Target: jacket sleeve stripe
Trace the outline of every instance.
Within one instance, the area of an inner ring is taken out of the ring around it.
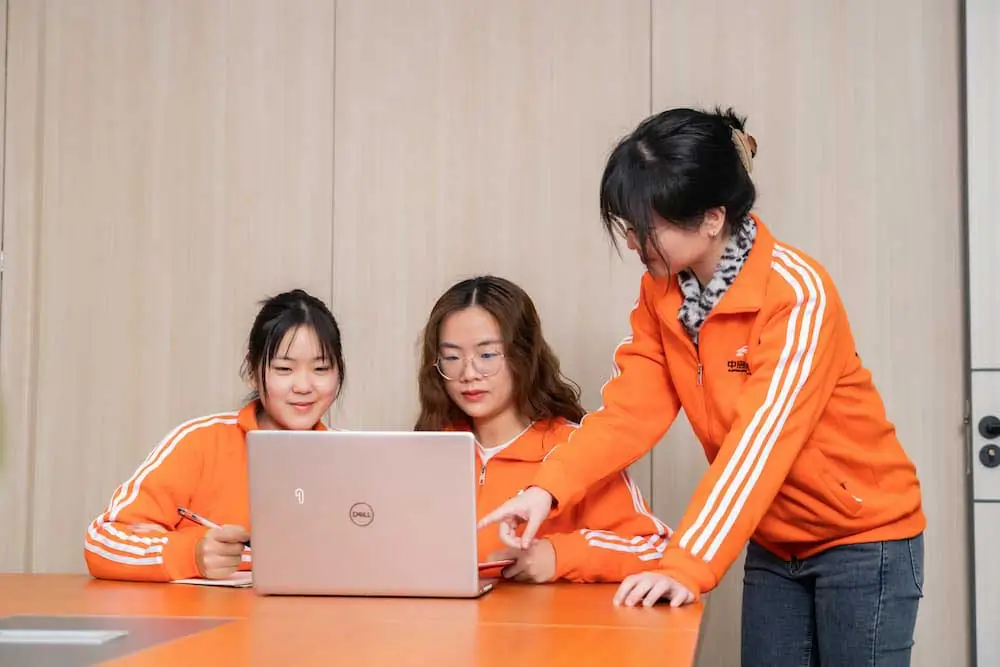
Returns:
[[[106,550],[89,541],[85,543],[85,549],[107,560],[118,563],[128,565],[163,565],[162,553],[154,556],[139,558],[117,554]]]
[[[639,488],[627,471],[621,471],[620,474],[628,487],[631,497],[634,509],[636,513],[646,517],[652,522],[655,532],[659,534],[669,534],[669,530],[666,525],[650,512],[646,505],[645,501]]]
[[[810,371],[825,307],[826,296],[818,276],[798,255],[776,244],[772,268],[791,286],[797,298],[789,316],[784,346],[778,359],[765,399],[744,431],[734,452],[692,526],[682,536],[678,545],[685,549],[694,540],[690,550],[693,555],[701,555],[706,562],[710,561],[736,521],[766,462],[767,458]],[[706,552],[701,554],[714,534],[714,539]],[[747,481],[738,498],[733,499]]]
[[[587,545],[591,547],[600,548],[618,552],[635,554],[641,561],[657,560],[661,559],[668,543],[668,539],[661,535],[639,536],[627,538],[608,531],[584,529],[580,531],[587,541]]]
[[[114,508],[121,503],[123,499],[128,493],[130,486],[144,469],[151,464],[164,448],[168,446],[177,436],[179,432],[190,426],[199,422],[222,416],[234,416],[230,414],[225,415],[214,415],[198,418],[181,424],[173,430],[151,451],[129,479],[118,487],[109,504],[109,510]]]
[[[173,450],[177,444],[193,431],[216,424],[236,424],[236,418],[232,415],[225,415],[209,418],[203,421],[189,422],[184,429],[176,430],[155,449],[146,460],[126,483],[122,485],[115,502],[113,502],[108,515],[108,521],[115,521],[122,510],[133,502],[137,498],[141,484],[145,478],[163,462]],[[131,491],[125,499],[120,499],[131,484]]]
[[[621,370],[617,362],[618,353],[621,348],[632,343],[634,338],[632,333],[624,337],[614,350],[612,356],[612,370],[610,378],[603,384],[600,391],[600,395],[603,396],[607,386],[621,375]],[[641,302],[637,299],[634,303],[629,315],[629,320]],[[558,446],[550,450],[543,461],[553,454],[558,448]],[[587,413],[581,420],[581,427],[587,419],[592,413]],[[575,430],[567,440],[567,444],[571,441],[576,432]],[[603,403],[594,413],[601,412],[604,408]]]
[[[162,542],[142,546],[131,544],[121,541],[112,539],[97,532],[93,524],[88,527],[88,535],[91,540],[104,546],[128,554],[141,557],[147,557],[154,554],[161,554],[166,542],[165,538]]]
[[[142,481],[165,460],[177,444],[193,431],[206,426],[221,423],[231,424],[236,423],[236,415],[229,413],[205,417],[187,422],[174,429],[146,458],[129,480],[119,487],[108,508],[92,522],[87,531],[87,549],[98,556],[108,558],[108,553],[115,556],[108,559],[118,563],[132,565],[162,565],[162,548],[169,542],[169,536],[147,537],[131,534],[114,525],[120,512],[134,501],[138,496]],[[119,553],[113,553],[97,545],[102,545]]]
[[[101,523],[98,517],[91,525],[96,529],[100,528],[109,535],[120,540],[128,543],[149,545],[160,544],[165,544],[169,538],[165,537],[141,537],[136,535],[130,534],[118,529],[114,524],[108,523]]]
[[[820,278],[814,270],[792,251],[782,249],[779,255],[789,268],[793,269],[805,283],[810,291],[810,300],[815,302],[816,312],[812,322],[808,346],[802,365],[802,369],[789,400],[785,403],[777,424],[768,438],[762,455],[755,465],[749,481],[742,490],[734,509],[706,553],[705,560],[710,561],[724,541],[758,479],[761,475],[769,455],[778,439],[800,392],[809,376],[819,340],[821,327],[826,305],[826,295]],[[792,281],[785,270],[786,280]]]

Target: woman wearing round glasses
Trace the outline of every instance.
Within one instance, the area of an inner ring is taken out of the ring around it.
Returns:
[[[477,438],[477,506],[479,516],[529,483],[545,457],[575,429],[584,412],[579,402],[579,389],[561,374],[558,360],[543,337],[540,320],[531,299],[519,286],[501,278],[485,276],[459,282],[444,293],[434,306],[424,331],[419,386],[421,412],[415,430],[471,430]],[[627,473],[621,471],[596,484],[573,510],[544,524],[526,550],[504,547],[495,531],[479,533],[479,561],[514,560],[501,571],[505,578],[539,583],[560,579],[580,582],[619,581],[630,574],[650,569],[658,562],[670,531],[665,524],[652,515],[640,492]]]

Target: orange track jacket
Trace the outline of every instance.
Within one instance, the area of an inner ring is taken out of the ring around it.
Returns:
[[[184,507],[218,524],[237,524],[250,531],[246,432],[257,429],[256,414],[257,402],[251,402],[238,412],[207,416],[183,423],[164,438],[129,479],[116,490],[107,508],[87,528],[84,554],[89,571],[94,577],[119,580],[166,581],[199,576],[195,562],[195,546],[208,529],[178,516],[177,507]],[[132,530],[131,526],[140,523],[157,524],[168,529],[167,534]],[[252,555],[249,549],[244,552],[240,570],[251,570]],[[326,429],[321,422],[316,429]]]
[[[536,537],[550,540],[556,555],[555,578],[576,582],[619,582],[627,575],[657,568],[670,533],[669,528],[651,513],[639,489],[627,472],[623,471],[603,480],[574,506],[543,523]],[[479,518],[529,484],[544,458],[577,427],[562,419],[536,422],[506,445],[488,450],[477,447],[478,478],[477,485],[477,514]],[[492,553],[504,548],[496,531],[479,531],[479,557],[482,562]]]
[[[184,507],[219,524],[238,524],[250,530],[246,433],[257,428],[254,402],[239,411],[194,419],[178,426],[150,453],[128,481],[117,488],[106,510],[87,527],[84,552],[89,572],[97,578],[148,581],[167,581],[198,576],[194,548],[207,529],[178,516],[177,507]],[[630,573],[656,568],[670,530],[651,513],[634,481],[624,472],[605,480],[572,510],[543,524],[541,535],[551,540],[557,556],[557,578],[575,581],[619,581]],[[526,485],[546,454],[576,427],[561,420],[535,424],[485,461],[482,453],[477,451],[477,504],[480,518],[485,510]],[[479,531],[480,560],[503,547],[495,531]],[[165,534],[133,530],[135,524],[156,524],[169,529]],[[252,570],[252,551],[245,551],[240,570]]]
[[[602,392],[604,407],[586,416],[581,427],[543,463],[532,483],[550,492],[557,501],[556,514],[571,511],[589,487],[612,472],[623,469],[652,449],[683,408],[710,462],[658,568],[699,595],[714,588],[750,538],[784,559],[808,557],[836,545],[908,538],[920,533],[926,525],[916,470],[901,446],[870,375],[859,359],[844,307],[828,274],[815,260],[775,239],[758,219],[757,238],[741,272],[701,327],[697,349],[677,318],[683,297],[677,281],[643,276],[640,295],[630,319],[632,332],[615,351],[615,373]]]

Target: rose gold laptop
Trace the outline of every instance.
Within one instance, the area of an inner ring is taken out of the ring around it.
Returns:
[[[252,431],[247,435],[254,588],[259,594],[290,595],[452,597],[475,598],[491,590],[495,580],[480,579],[477,557],[474,437],[468,432],[446,432]]]

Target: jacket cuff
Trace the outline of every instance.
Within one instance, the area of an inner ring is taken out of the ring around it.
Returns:
[[[553,503],[549,518],[557,516],[580,499],[574,492],[574,486],[561,472],[553,470],[546,470],[546,466],[543,464],[531,485],[539,487],[549,493],[553,499]]]
[[[568,533],[560,533],[547,536],[544,539],[548,540],[552,546],[555,556],[555,567],[554,574],[552,578],[553,581],[564,578],[572,572],[576,571],[580,567],[579,550],[574,550],[572,542],[577,538],[576,534]]]
[[[679,547],[669,546],[660,562],[660,567],[657,571],[674,579],[688,589],[697,599],[717,586],[718,580],[708,564]]]
[[[198,526],[168,533],[168,539],[162,552],[164,568],[170,580],[174,580],[200,577],[196,562],[196,547],[201,538],[208,532],[207,528]]]

